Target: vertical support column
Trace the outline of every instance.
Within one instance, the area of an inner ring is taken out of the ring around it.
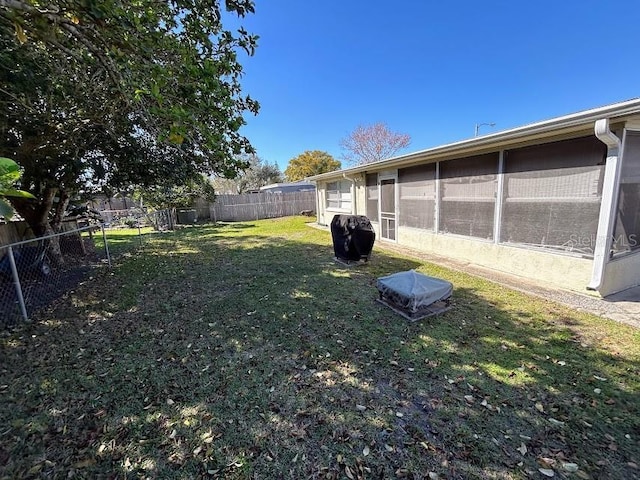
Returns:
[[[320,195],[319,196],[319,202],[321,203],[322,213],[322,225],[329,225],[331,220],[330,221],[329,215],[327,211],[327,199],[326,195],[327,183],[323,183],[323,187],[319,191]]]
[[[318,182],[313,182],[315,185],[315,193],[316,215],[316,223],[320,225],[324,224],[323,223],[320,216],[321,214],[321,201],[320,203],[321,191],[320,193]]]
[[[436,162],[435,167],[435,200],[434,225],[434,229],[433,229],[436,234],[439,233],[439,225],[441,205],[441,193],[440,170],[440,162]]]
[[[382,213],[382,201],[381,203],[382,194],[381,175],[379,171],[377,174],[377,178],[376,183],[377,181],[378,197],[378,202],[377,202],[379,230],[378,235],[382,237],[383,224]]]
[[[501,240],[500,236],[501,234],[502,215],[504,195],[504,150],[500,150],[499,154],[498,165],[497,185],[496,200],[494,215],[494,243],[499,244]]]
[[[20,282],[16,265],[12,246],[8,246],[8,254],[10,266],[12,273],[15,288],[19,303],[22,316],[25,321],[28,321],[28,316],[24,299]]]
[[[356,182],[355,178],[351,178],[351,187],[350,185],[351,197],[352,202],[351,205],[352,215],[357,215],[357,191]]]

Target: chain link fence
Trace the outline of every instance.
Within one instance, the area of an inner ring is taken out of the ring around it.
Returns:
[[[51,304],[55,299],[59,298],[86,278],[92,267],[99,263],[104,256],[97,253],[93,239],[99,227],[92,225],[49,236],[27,240],[0,247],[0,326],[4,327],[15,324],[21,320],[27,320],[32,313]]]
[[[103,226],[92,225],[61,233],[23,241],[0,247],[0,328],[5,328],[30,319],[38,312],[45,309],[90,276],[91,272],[100,266],[111,266],[112,258],[134,251],[144,244],[143,236],[153,230],[149,228],[133,228],[107,229]]]
[[[33,315],[49,306],[55,301],[90,276],[90,272],[99,266],[111,266],[113,258],[136,250],[144,244],[144,236],[152,232],[173,229],[175,225],[175,211],[164,210],[149,213],[141,211],[130,212],[119,219],[127,219],[121,222],[104,222],[99,225],[93,224],[56,234],[17,242],[0,246],[0,328],[5,328],[30,319]]]
[[[150,212],[140,208],[133,208],[125,210],[104,210],[99,212],[106,227],[111,228],[141,228],[146,226],[150,226],[157,230],[173,229],[177,221],[175,209],[167,209]]]

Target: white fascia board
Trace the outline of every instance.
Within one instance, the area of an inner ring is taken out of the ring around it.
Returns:
[[[506,143],[515,143],[566,132],[585,130],[592,133],[595,121],[602,118],[608,118],[613,122],[623,119],[627,116],[640,114],[640,97],[631,100],[534,123],[511,129],[468,139],[407,154],[368,164],[309,177],[308,180],[321,181],[364,172],[396,167],[406,164],[429,160],[437,161],[441,157],[462,152],[466,155],[473,155],[475,151],[486,151],[487,149],[504,147]]]
[[[260,189],[275,188],[279,187],[300,186],[313,185],[313,184],[305,179],[306,180],[302,180],[294,182],[285,182],[275,183],[267,185],[260,187]]]

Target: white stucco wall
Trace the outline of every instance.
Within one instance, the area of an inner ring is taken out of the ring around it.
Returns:
[[[351,214],[364,215],[366,207],[366,189],[365,176],[362,174],[352,176],[348,179],[342,178],[338,178],[333,181],[345,181],[351,183],[352,204],[350,211],[335,209],[331,209],[327,208],[326,198],[327,182],[317,182],[317,197],[318,201],[317,214],[317,223],[321,225],[330,225],[334,215],[339,214]]]
[[[366,180],[364,174],[357,175],[359,176],[354,176],[355,182],[354,198],[356,199],[355,212],[354,213],[358,215],[365,215],[366,207]]]
[[[451,235],[439,235],[413,228],[400,227],[398,233],[398,244],[459,260],[515,275],[530,278],[547,284],[551,284],[563,288],[587,293],[586,286],[590,280],[592,268],[592,260],[548,252],[497,244],[487,241]]]

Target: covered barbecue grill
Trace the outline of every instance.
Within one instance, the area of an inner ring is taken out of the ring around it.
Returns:
[[[336,259],[343,262],[356,262],[361,260],[368,261],[371,255],[375,239],[375,233],[370,221],[366,216],[356,215],[335,215],[331,223],[331,230],[335,255]]]

